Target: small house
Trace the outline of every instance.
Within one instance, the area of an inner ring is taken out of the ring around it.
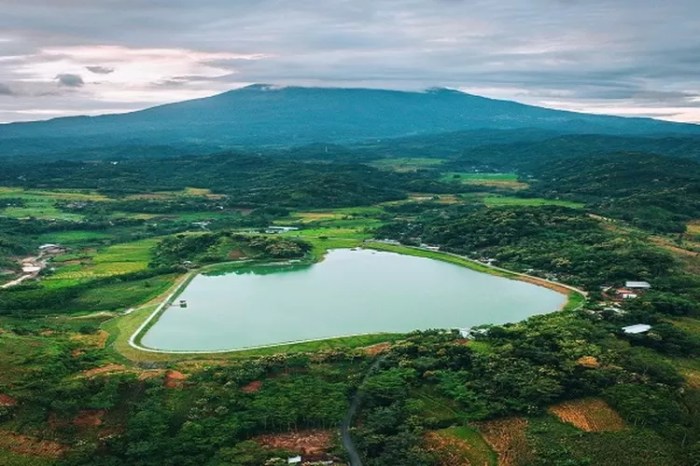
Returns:
[[[626,281],[625,286],[625,288],[636,290],[646,290],[651,289],[651,285],[648,282],[644,281]]]
[[[296,456],[287,458],[287,464],[301,464],[302,460],[302,457],[298,455]]]
[[[634,290],[628,289],[619,289],[618,291],[617,289],[617,294],[620,298],[625,299],[634,299],[638,297],[638,294],[633,291]]]
[[[636,325],[625,326],[627,327],[622,327],[622,331],[626,334],[640,334],[648,332],[651,328],[651,325],[645,324],[634,324]]]
[[[289,226],[269,226],[265,231],[266,233],[271,234],[284,233],[294,231],[296,231],[300,228]]]

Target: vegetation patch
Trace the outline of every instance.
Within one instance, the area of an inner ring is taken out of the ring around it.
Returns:
[[[523,418],[515,417],[482,422],[475,424],[485,440],[498,455],[498,466],[517,466],[529,464],[533,457],[533,453],[527,441],[526,430],[529,422]]]
[[[337,434],[334,430],[322,429],[303,429],[297,431],[274,434],[268,434],[257,436],[254,440],[265,447],[293,452],[298,454],[307,455],[312,455],[326,452],[330,450]]]
[[[495,466],[497,463],[497,456],[485,441],[478,431],[468,427],[460,426],[426,433],[426,443],[427,449],[435,454],[441,466]]]
[[[111,363],[106,365],[87,370],[82,372],[82,376],[89,378],[110,374],[117,373],[121,373],[129,370],[122,364]]]
[[[9,407],[16,406],[18,401],[14,398],[6,394],[0,393],[0,407]]]
[[[562,421],[570,424],[586,432],[592,432],[619,431],[625,428],[625,423],[616,411],[611,408],[603,400],[595,398],[590,398],[563,402],[552,406],[547,410]]]
[[[71,335],[70,339],[81,344],[86,346],[90,346],[100,348],[104,348],[109,337],[109,334],[103,330],[99,330],[92,334],[77,334]]]
[[[464,184],[467,185],[481,186],[511,190],[520,190],[525,189],[529,186],[526,182],[519,181],[517,173],[485,173],[463,172],[446,172],[441,179],[443,182]]]
[[[483,198],[484,204],[489,207],[512,206],[527,206],[531,207],[544,206],[558,206],[572,208],[581,208],[585,206],[581,203],[564,200],[545,198],[510,197],[508,196],[487,196]]]
[[[53,441],[39,439],[35,437],[27,436],[4,430],[0,430],[0,449],[5,449],[21,455],[25,455],[36,456],[46,458],[60,458],[67,450],[66,446]]]
[[[383,170],[388,170],[405,173],[410,172],[415,172],[418,170],[428,168],[433,168],[443,164],[444,160],[437,158],[430,158],[413,157],[409,158],[384,158],[373,161],[370,165]]]
[[[102,425],[104,421],[104,417],[107,411],[104,410],[81,410],[76,417],[73,419],[72,424],[78,427],[85,428],[89,428],[98,427]]]

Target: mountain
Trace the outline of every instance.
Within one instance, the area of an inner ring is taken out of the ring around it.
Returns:
[[[433,89],[421,92],[363,89],[276,87],[265,85],[253,85],[210,97],[159,106],[131,113],[88,117],[69,117],[37,122],[15,123],[0,125],[0,155],[13,156],[48,154],[62,155],[80,153],[95,154],[106,151],[112,154],[133,155],[161,152],[213,151],[237,147],[287,147],[319,142],[335,143],[366,142],[381,139],[483,129],[504,130],[531,129],[549,131],[560,134],[609,134],[613,135],[682,134],[700,134],[700,126],[666,122],[642,118],[628,118],[587,114],[556,110],[486,98],[446,89]]]

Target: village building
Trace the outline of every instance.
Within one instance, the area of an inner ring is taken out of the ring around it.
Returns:
[[[42,245],[38,248],[41,254],[60,254],[65,252],[66,248],[58,244],[47,243]]]
[[[270,226],[266,228],[265,233],[272,234],[283,233],[288,232],[300,230],[299,229],[298,227],[286,226]]]
[[[652,325],[644,324],[634,324],[636,325],[625,326],[627,327],[622,327],[622,331],[626,334],[640,334],[648,332],[652,327],[650,326]]]
[[[625,286],[625,288],[637,290],[646,290],[651,289],[651,285],[648,282],[644,281],[626,281]]]

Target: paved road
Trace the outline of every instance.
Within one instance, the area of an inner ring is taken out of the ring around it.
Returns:
[[[350,460],[350,466],[362,466],[363,464],[360,456],[353,442],[350,432],[353,419],[362,403],[362,393],[358,389],[354,395],[347,413],[340,426],[341,438],[343,446],[347,452]],[[384,360],[386,356],[380,356],[375,360],[366,373],[364,377],[361,385],[376,371]]]

